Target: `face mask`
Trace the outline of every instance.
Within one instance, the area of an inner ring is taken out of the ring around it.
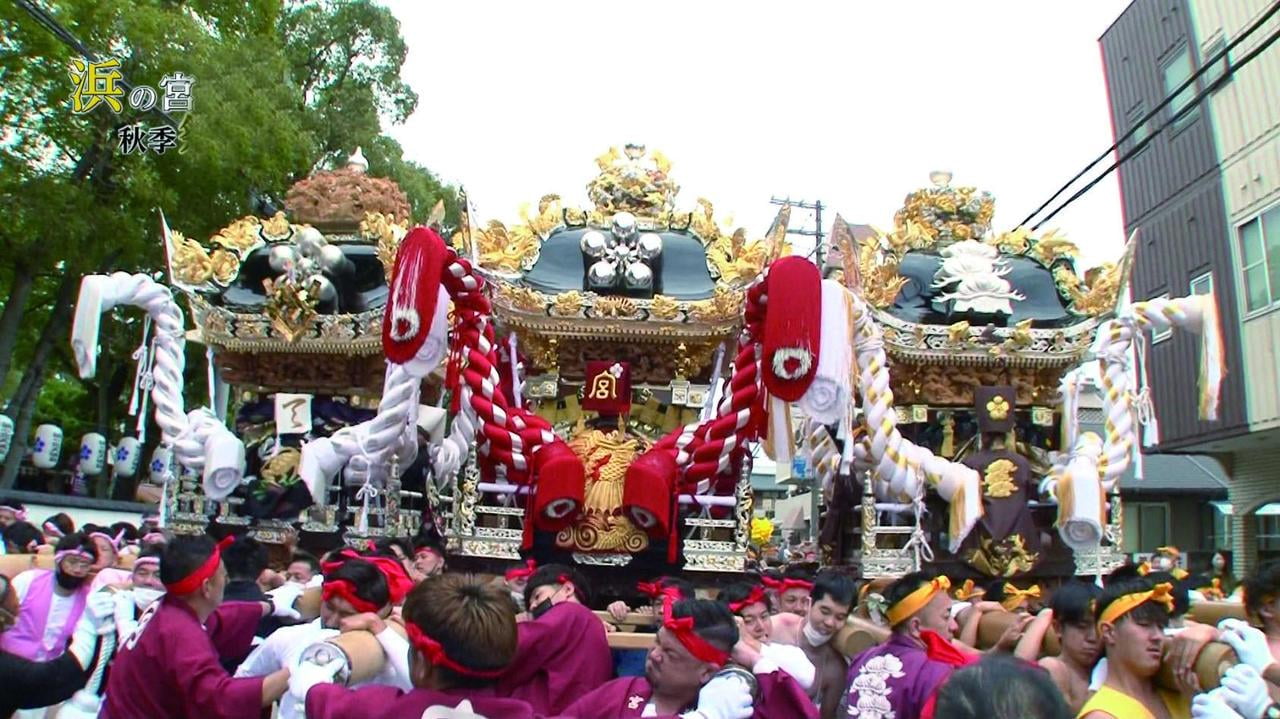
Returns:
[[[136,608],[141,611],[146,609],[165,594],[164,590],[161,590],[148,587],[136,587],[132,590]]]
[[[815,629],[806,621],[802,626],[802,632],[806,640],[813,646],[822,646],[831,640],[834,635],[819,632]]]
[[[544,600],[530,609],[531,616],[536,619],[539,618],[552,608],[553,604],[550,598]]]
[[[88,577],[75,577],[59,571],[55,575],[56,581],[61,588],[66,590],[73,591],[81,587]]]

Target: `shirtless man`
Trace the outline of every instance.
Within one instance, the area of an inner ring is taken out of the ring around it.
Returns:
[[[831,645],[831,639],[844,624],[855,603],[857,590],[855,581],[847,575],[831,571],[818,573],[809,597],[807,612],[802,616],[786,612],[778,613],[771,618],[772,640],[777,643],[798,646],[803,650],[815,669],[815,677],[808,693],[818,708],[822,719],[834,719],[837,715],[844,691],[848,660]]]
[[[1064,697],[1073,715],[1077,714],[1089,698],[1090,674],[1100,654],[1099,639],[1092,606],[1100,591],[1095,585],[1078,581],[1071,581],[1061,586],[1054,593],[1049,607],[1041,611],[1025,632],[1016,652],[1019,657],[1030,657],[1033,662],[1039,655],[1044,636],[1052,628],[1059,638],[1061,650],[1058,656],[1038,658],[1039,665],[1046,670]]]

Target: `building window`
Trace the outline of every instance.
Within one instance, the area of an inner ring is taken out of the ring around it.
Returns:
[[[1169,338],[1172,334],[1172,327],[1171,325],[1163,329],[1153,328],[1152,335],[1153,342],[1160,342]],[[1159,299],[1168,300],[1171,298],[1169,293],[1166,292],[1151,299]]]
[[[1127,502],[1123,504],[1124,510],[1124,549],[1125,553],[1152,552],[1158,547],[1169,545],[1169,505],[1165,503],[1151,503]]]
[[[1189,285],[1189,293],[1192,295],[1208,295],[1213,293],[1213,279],[1212,272],[1210,271],[1198,275],[1192,278]]]
[[[1246,309],[1251,312],[1268,308],[1280,301],[1280,205],[1237,227],[1242,271],[1244,280]]]
[[[1194,75],[1194,67],[1189,47],[1184,44],[1163,68],[1164,86],[1166,96],[1173,96],[1168,105],[1168,116],[1172,118],[1184,109],[1194,103],[1197,91],[1196,83],[1192,83],[1180,91],[1176,90]],[[1192,109],[1173,122],[1173,131],[1179,131],[1195,120],[1198,114],[1198,109]]]
[[[1125,120],[1126,131],[1133,131],[1126,142],[1125,149],[1131,151],[1140,146],[1150,136],[1148,122],[1140,122],[1147,113],[1144,103],[1140,101],[1136,104],[1126,113]]]
[[[1280,516],[1272,515],[1263,515],[1259,513],[1256,519],[1258,550],[1269,551],[1280,550]]]
[[[1202,76],[1205,87],[1217,90],[1220,82],[1225,82],[1224,78],[1229,77],[1230,55],[1224,52],[1226,48],[1225,37],[1219,36],[1204,49],[1203,60],[1207,63]],[[1224,54],[1220,59],[1214,62],[1209,62],[1220,53]]]

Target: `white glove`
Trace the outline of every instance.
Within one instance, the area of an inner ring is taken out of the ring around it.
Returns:
[[[697,711],[692,714],[703,719],[749,719],[753,713],[753,699],[749,688],[742,678],[729,675],[713,677],[699,692]]]
[[[1238,619],[1225,619],[1219,625],[1222,641],[1230,645],[1242,663],[1249,665],[1260,674],[1264,673],[1267,667],[1276,661],[1271,652],[1265,634],[1259,630]]]
[[[332,683],[337,673],[345,663],[339,658],[332,660],[326,664],[320,665],[309,662],[300,663],[292,669],[289,679],[289,692],[297,701],[305,703],[307,694],[311,688],[322,683]]]
[[[304,590],[303,585],[287,582],[280,587],[267,592],[273,608],[272,612],[273,616],[299,620],[302,616],[293,606]]]
[[[1210,692],[1197,695],[1193,698],[1191,715],[1193,719],[1244,719],[1229,706],[1223,697],[1215,690]]]
[[[99,637],[100,627],[104,625],[113,628],[110,622],[95,616],[91,607],[87,606],[77,623],[73,632],[71,641],[67,651],[73,655],[83,670],[89,670],[92,665]],[[107,614],[108,619],[113,615]]]
[[[1246,719],[1261,719],[1265,711],[1272,704],[1265,682],[1257,670],[1246,664],[1239,664],[1231,668],[1224,674],[1219,691],[1222,697],[1238,712]]]
[[[57,710],[57,718],[62,719],[95,719],[99,715],[101,704],[101,697],[85,689],[77,690],[74,696]]]
[[[114,622],[116,603],[116,594],[124,594],[108,591],[99,591],[88,594],[84,615],[91,618],[98,634],[105,634],[115,630]]]

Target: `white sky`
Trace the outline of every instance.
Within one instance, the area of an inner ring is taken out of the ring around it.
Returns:
[[[551,191],[585,207],[585,184],[597,173],[592,159],[612,145],[640,142],[672,159],[672,176],[683,188],[676,204],[687,209],[702,195],[756,238],[764,232],[777,209],[768,203],[772,194],[822,202],[845,219],[887,229],[906,192],[927,185],[930,170],[952,170],[955,184],[975,185],[997,196],[996,229],[1010,229],[1113,141],[1098,38],[1130,0],[969,0],[965,2],[665,2],[434,2],[387,0],[410,47],[403,75],[422,97],[417,111],[405,124],[390,129],[410,158],[431,168],[447,181],[465,185],[481,220],[516,220],[519,207]],[[1118,256],[1124,239],[1115,174],[1050,222],[1082,248],[1081,269]],[[813,227],[810,214],[795,212],[791,226]]]

